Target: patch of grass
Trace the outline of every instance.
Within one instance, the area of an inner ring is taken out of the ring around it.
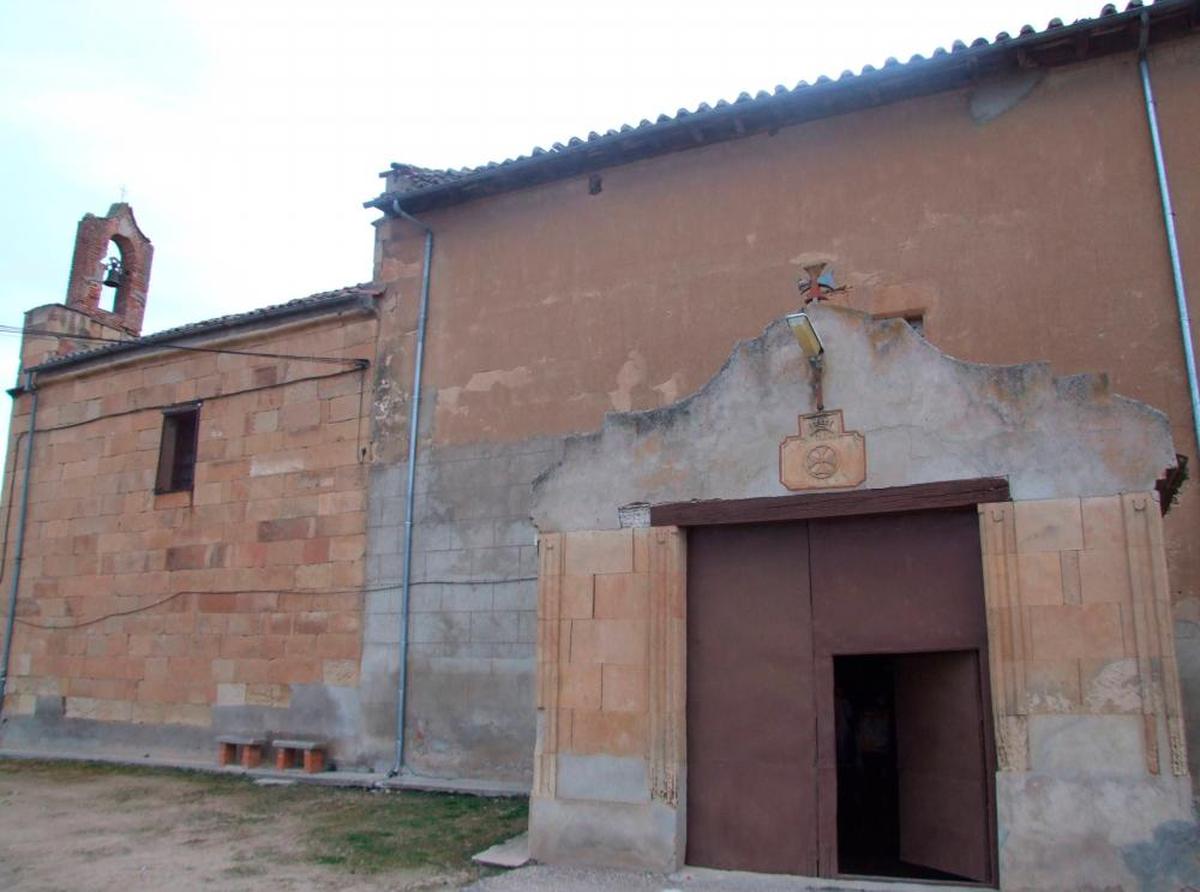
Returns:
[[[36,760],[32,759],[0,759],[0,776],[11,775],[32,775],[52,777],[65,780],[94,780],[113,775],[136,775],[140,777],[156,773],[162,769],[138,767],[100,762]]]
[[[224,792],[246,785],[245,777],[237,775],[226,775],[180,768],[167,768],[103,762],[64,760],[0,759],[0,778],[17,775],[38,777],[62,782],[92,782],[110,778],[128,777],[143,780],[158,778],[181,780],[201,791]]]
[[[130,854],[133,850],[127,846],[119,844],[110,844],[110,845],[93,848],[76,849],[73,853],[85,860],[92,861],[104,858]]]
[[[361,873],[375,873],[388,870],[422,868],[457,869],[472,868],[470,857],[484,848],[524,831],[527,821],[527,801],[515,798],[492,798],[408,791],[384,793],[344,791],[322,803],[321,811],[307,819],[306,841],[312,861]]]
[[[109,793],[107,798],[119,804],[124,804],[139,800],[153,798],[161,794],[161,788],[144,784],[143,786],[123,786]]]
[[[241,827],[272,821],[284,821],[295,830],[300,858],[341,871],[372,874],[395,870],[427,868],[479,876],[482,871],[469,860],[474,853],[526,830],[529,803],[521,798],[494,798],[422,792],[340,789],[304,784],[289,786],[258,786],[245,776],[101,763],[0,759],[0,778],[20,774],[62,784],[91,783],[108,778],[128,778],[132,781],[103,796],[118,805],[152,806],[156,801],[178,805],[187,813],[181,820],[193,835],[188,843],[202,842],[210,833],[235,832]],[[158,824],[144,828],[153,833]]]
[[[249,863],[240,863],[226,868],[223,872],[225,876],[232,877],[249,877],[262,876],[268,873],[268,869],[261,865]]]

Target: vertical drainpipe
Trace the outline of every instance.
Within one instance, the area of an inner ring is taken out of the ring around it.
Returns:
[[[14,550],[14,559],[6,620],[3,654],[0,660],[0,713],[2,715],[10,664],[17,600],[23,557],[23,548],[27,524],[30,485],[38,399],[33,373],[28,373],[25,388],[31,395],[31,406],[25,447],[25,463],[22,482],[20,508]]]
[[[395,761],[387,776],[392,777],[400,774],[404,768],[410,587],[414,515],[414,489],[416,472],[424,348],[426,336],[433,239],[433,232],[430,227],[402,210],[398,201],[394,199],[391,209],[394,215],[410,222],[422,229],[425,233],[422,277],[413,368],[413,379],[410,409],[406,488],[400,616]]]
[[[1141,27],[1138,52],[1138,63],[1154,157],[1155,166],[1169,253],[1190,394],[1194,437],[1200,450],[1200,385],[1197,380],[1196,362],[1191,331],[1191,322],[1176,232],[1175,218],[1159,131],[1156,106],[1151,83],[1147,54],[1149,31],[1149,15],[1144,10],[1141,15]]]

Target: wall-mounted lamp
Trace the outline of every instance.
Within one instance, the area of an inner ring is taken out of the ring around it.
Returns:
[[[824,411],[822,382],[824,346],[811,320],[804,311],[787,315],[786,320],[802,352],[808,359],[813,374],[812,379],[813,396],[817,411]]]
[[[811,360],[822,355],[824,351],[823,343],[806,312],[798,312],[787,316],[786,320],[796,340],[806,357]]]

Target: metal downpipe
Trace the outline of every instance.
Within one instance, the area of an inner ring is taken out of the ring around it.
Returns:
[[[1158,123],[1156,105],[1152,88],[1147,56],[1149,29],[1149,15],[1143,11],[1141,18],[1141,28],[1138,63],[1152,145],[1157,178],[1167,239],[1190,394],[1194,437],[1200,450],[1200,385],[1197,380],[1197,371],[1186,288],[1182,270],[1173,208]]]
[[[404,767],[405,745],[409,610],[415,497],[414,493],[420,412],[424,347],[426,335],[433,240],[433,232],[431,228],[402,210],[398,201],[393,201],[392,212],[422,229],[425,234],[422,277],[413,368],[412,394],[410,408],[402,574],[401,592],[395,759],[388,776],[393,777],[400,774]]]
[[[25,464],[22,483],[20,509],[14,551],[14,559],[6,620],[3,654],[0,660],[0,715],[3,710],[10,664],[18,593],[23,557],[23,548],[27,523],[32,462],[38,402],[38,392],[35,386],[34,377],[32,373],[28,374],[27,389],[32,398],[25,448]]]

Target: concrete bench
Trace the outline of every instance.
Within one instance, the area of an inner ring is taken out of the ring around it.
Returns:
[[[276,752],[276,769],[281,770],[288,770],[296,767],[297,759],[302,756],[303,770],[307,773],[318,773],[324,771],[325,765],[325,752],[326,746],[323,742],[297,739],[275,739],[272,744]]]
[[[217,736],[218,747],[218,763],[222,766],[226,766],[240,762],[243,768],[251,769],[258,767],[261,763],[266,740],[262,738],[247,737],[232,735]]]

